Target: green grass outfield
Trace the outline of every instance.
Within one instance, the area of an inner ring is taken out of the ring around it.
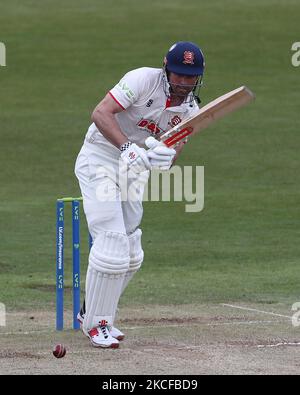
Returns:
[[[143,304],[184,304],[234,301],[291,304],[299,300],[300,202],[299,149],[300,145],[299,96],[300,69],[291,65],[292,42],[299,41],[299,1],[256,0],[166,1],[123,0],[105,1],[11,0],[0,5],[0,39],[7,47],[7,67],[0,67],[0,131],[1,135],[0,180],[0,302],[5,303],[8,310],[31,309],[54,309],[55,261],[55,202],[57,197],[78,195],[79,191],[73,171],[74,162],[90,122],[90,113],[101,98],[127,70],[143,66],[160,67],[166,51],[176,40],[190,40],[199,44],[205,53],[207,66],[202,94],[203,104],[224,93],[246,83],[256,94],[255,103],[211,127],[187,146],[178,163],[205,166],[205,209],[199,213],[184,213],[184,203],[146,202],[143,224],[145,259],[144,266],[122,298],[122,305]],[[84,253],[86,257],[86,235],[82,234]],[[70,264],[70,250],[66,255]]]

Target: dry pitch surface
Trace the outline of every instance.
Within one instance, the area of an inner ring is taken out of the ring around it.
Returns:
[[[298,374],[300,370],[300,328],[292,325],[290,307],[282,305],[219,305],[194,305],[123,308],[119,314],[118,327],[125,332],[126,338],[121,344],[119,349],[96,349],[91,346],[88,339],[79,331],[67,330],[60,332],[54,331],[55,317],[53,313],[40,312],[22,313],[8,313],[6,327],[0,327],[0,374],[113,374],[171,374],[175,375],[197,374]],[[52,354],[53,345],[62,342],[67,346],[67,355],[61,359],[54,358]],[[65,324],[70,325],[70,313]]]

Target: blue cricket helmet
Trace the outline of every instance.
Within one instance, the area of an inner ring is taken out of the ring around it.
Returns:
[[[174,44],[169,50],[165,58],[165,66],[167,71],[183,75],[193,75],[202,76],[204,72],[205,65],[204,56],[200,48],[196,44],[189,42],[180,41]]]

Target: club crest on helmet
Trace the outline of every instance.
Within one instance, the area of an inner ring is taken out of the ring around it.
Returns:
[[[189,51],[184,51],[184,58],[183,63],[186,64],[192,64],[192,65],[194,64],[194,60],[195,56],[193,52]]]
[[[164,63],[166,70],[177,74],[188,75],[194,75],[203,76],[205,64],[204,60],[204,56],[200,48],[195,44],[191,42],[180,41],[176,43],[170,48],[165,57]]]

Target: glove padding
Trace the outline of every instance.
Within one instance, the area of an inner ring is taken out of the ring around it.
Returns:
[[[168,148],[166,145],[152,137],[148,137],[145,141],[145,145],[150,149],[146,151],[152,168],[163,170],[169,170],[172,164],[175,154],[176,156],[176,152],[173,148]]]
[[[132,143],[124,152],[121,153],[121,159],[127,164],[128,168],[128,169],[132,170],[137,174],[138,174],[147,170],[151,170],[151,164],[149,160],[145,149],[140,147],[136,144]]]

